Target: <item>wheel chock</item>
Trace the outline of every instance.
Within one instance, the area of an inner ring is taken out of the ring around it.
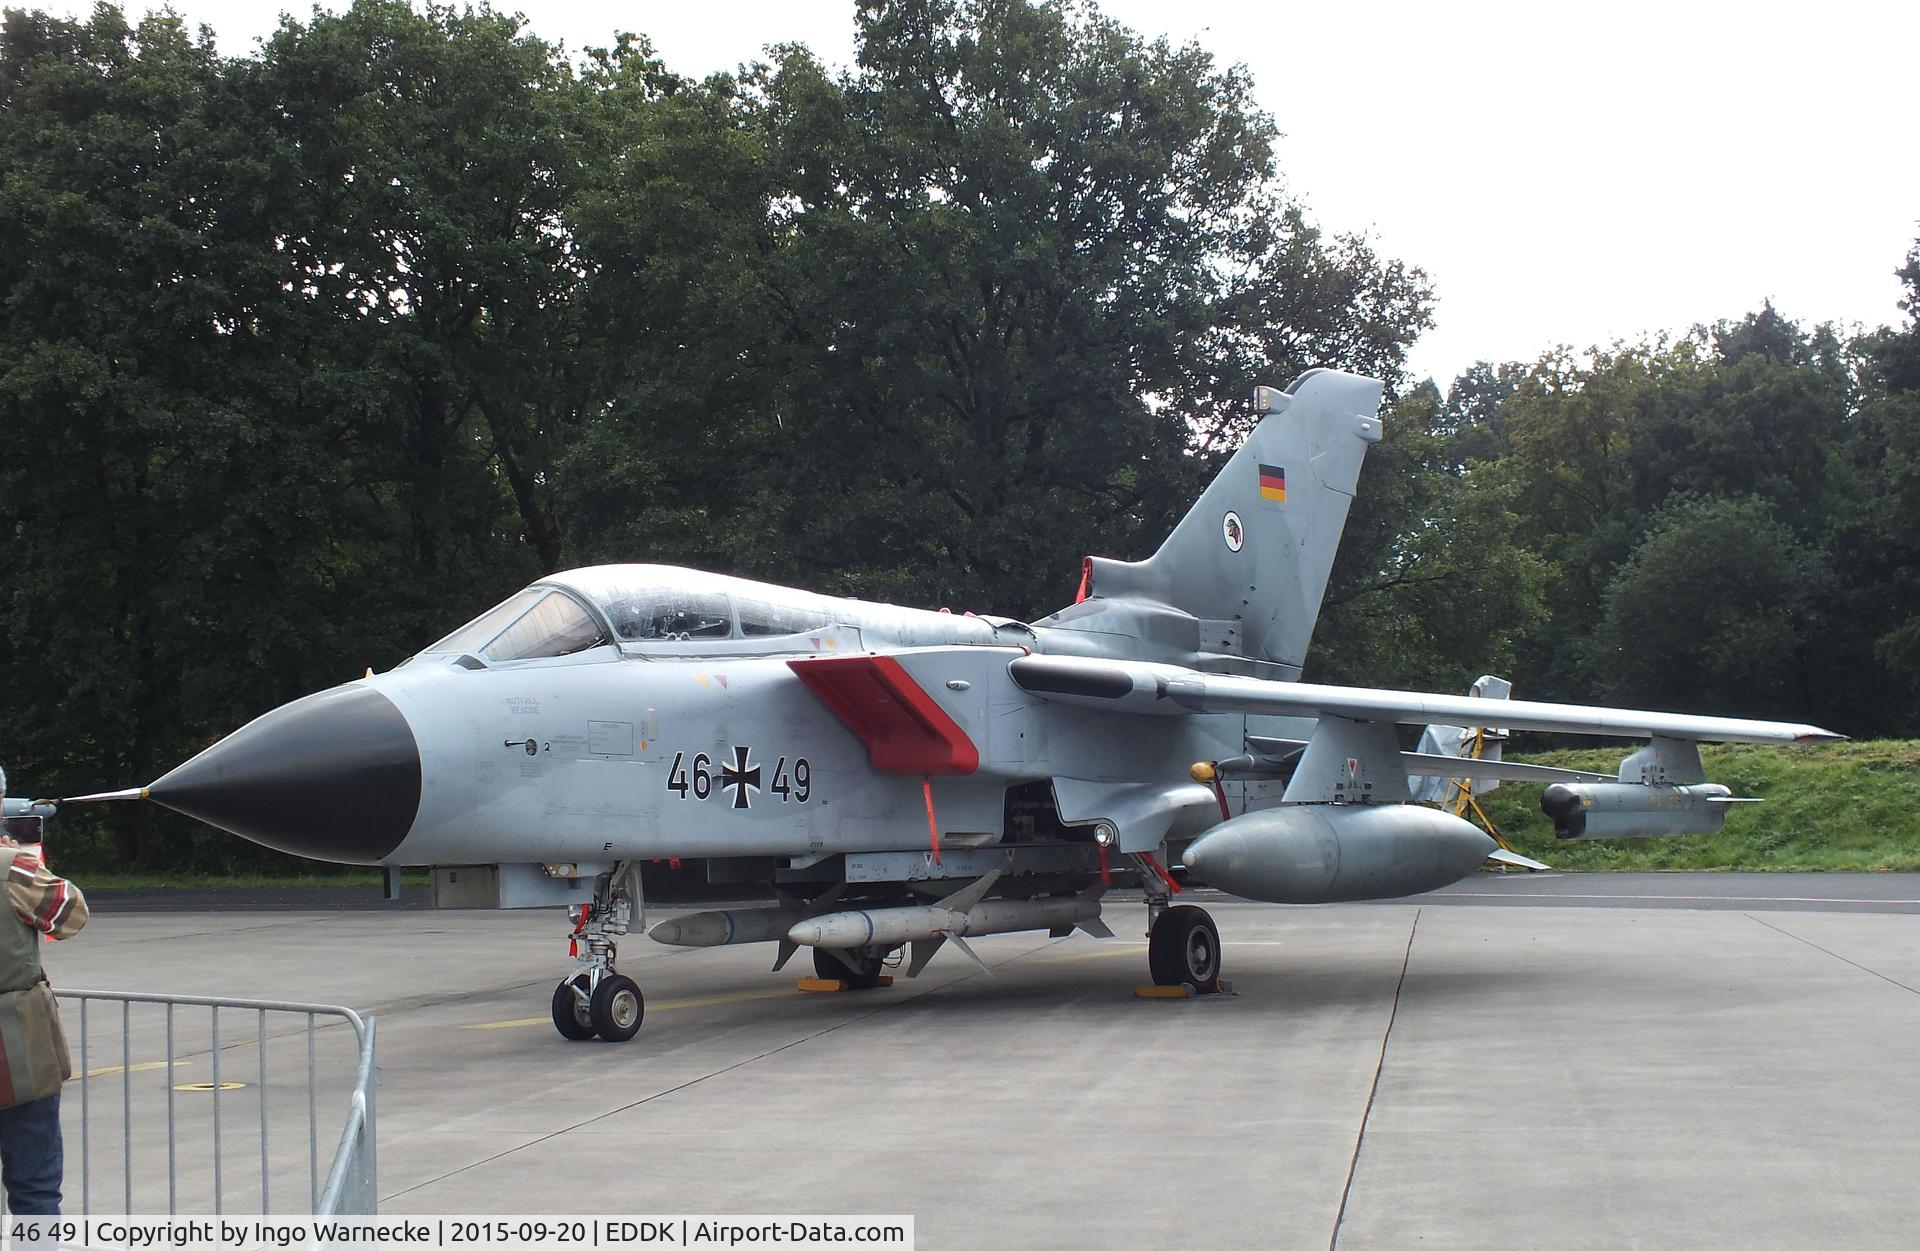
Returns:
[[[814,977],[801,977],[796,984],[797,991],[813,993],[828,993],[846,991],[853,989],[846,980]],[[890,975],[879,975],[875,988],[891,987],[894,980]]]
[[[1133,992],[1135,997],[1145,999],[1186,999],[1195,997],[1196,991],[1194,987],[1185,984],[1173,985],[1156,985],[1137,985]]]
[[[1190,999],[1199,997],[1203,994],[1219,994],[1232,993],[1232,983],[1226,979],[1218,979],[1213,990],[1202,992],[1187,984],[1173,985],[1144,985],[1133,988],[1135,997],[1145,999]]]

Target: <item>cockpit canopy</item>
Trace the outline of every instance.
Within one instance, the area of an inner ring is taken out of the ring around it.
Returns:
[[[570,655],[608,642],[607,629],[582,605],[571,596],[554,589],[536,586],[522,591],[425,650],[425,654],[446,653],[482,655],[493,662],[501,662]]]
[[[817,631],[834,623],[829,601],[809,593],[691,570],[649,565],[613,565],[560,573],[523,591],[426,649],[422,654],[475,654],[493,663],[565,656],[610,643],[643,648],[650,644],[769,638]]]

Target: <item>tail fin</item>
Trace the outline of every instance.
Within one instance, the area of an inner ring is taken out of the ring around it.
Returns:
[[[1283,393],[1264,387],[1256,389],[1256,406],[1265,416],[1153,557],[1136,563],[1088,557],[1081,597],[1147,601],[1199,619],[1199,652],[1239,656],[1282,666],[1288,679],[1299,675],[1368,445],[1382,438],[1383,426],[1378,414],[1383,388],[1379,381],[1328,369],[1311,369]],[[1071,609],[1058,622],[1071,624]]]

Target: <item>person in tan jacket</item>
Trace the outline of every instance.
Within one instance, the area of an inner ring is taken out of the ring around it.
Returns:
[[[66,1072],[70,1066],[56,1023],[50,1039],[20,1037],[21,1013],[0,1010],[0,1046],[7,1062],[0,1066],[0,1159],[0,1177],[13,1215],[59,1215],[64,1161],[57,1080],[50,1094],[20,1100],[13,1084],[17,1071]],[[5,863],[11,920],[0,914],[0,1001],[17,1000],[46,979],[39,960],[42,935],[65,940],[86,925],[89,910],[80,889],[49,871],[37,847],[23,847],[12,838],[0,834],[0,863]],[[5,773],[0,769],[0,800],[5,797]],[[33,1054],[49,1048],[58,1050],[55,1056]]]

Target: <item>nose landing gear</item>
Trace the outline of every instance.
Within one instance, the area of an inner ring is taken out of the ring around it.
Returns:
[[[557,1031],[569,1041],[584,1041],[597,1036],[608,1041],[625,1042],[636,1036],[644,1016],[644,998],[636,982],[613,969],[618,950],[614,940],[628,933],[642,904],[638,864],[623,862],[597,878],[593,902],[568,909],[574,926],[569,942],[575,969],[556,987],[552,1000],[552,1016]]]

